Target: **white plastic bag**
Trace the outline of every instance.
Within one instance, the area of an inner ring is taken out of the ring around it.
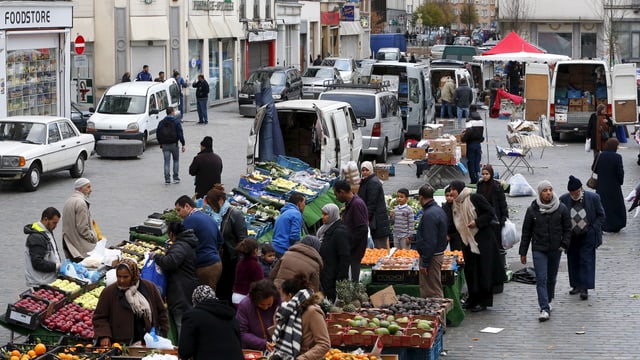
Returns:
[[[512,248],[515,244],[519,242],[519,238],[517,233],[517,229],[514,223],[507,218],[501,231],[502,237],[502,245],[504,249],[508,249]]]
[[[510,178],[509,177],[508,184],[510,185],[509,190],[509,196],[513,197],[524,196],[531,196],[535,195],[535,191],[527,181],[525,177],[521,174],[516,174]]]
[[[587,138],[585,142],[585,152],[590,152],[592,151],[591,146],[591,139],[589,138]]]
[[[160,336],[155,333],[155,328],[152,328],[151,331],[145,334],[144,337],[145,344],[147,348],[166,349],[173,349],[174,347],[170,339],[166,338]]]

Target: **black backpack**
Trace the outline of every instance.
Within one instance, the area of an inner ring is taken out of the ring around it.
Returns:
[[[173,119],[164,118],[166,119],[161,120],[158,126],[157,132],[156,136],[159,144],[173,144],[178,142],[178,138],[176,125]]]

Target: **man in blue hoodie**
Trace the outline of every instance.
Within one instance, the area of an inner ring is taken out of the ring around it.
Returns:
[[[292,245],[301,239],[301,232],[303,224],[303,219],[302,214],[306,205],[304,196],[295,192],[291,196],[287,204],[281,209],[281,213],[276,220],[272,240],[272,245],[276,252],[276,258],[279,259],[288,249]]]
[[[196,248],[196,273],[199,285],[208,285],[212,288],[215,289],[222,273],[222,265],[218,250],[223,245],[223,239],[218,228],[217,224],[213,218],[202,212],[196,206],[193,200],[188,195],[183,195],[175,201],[175,208],[179,216],[184,219],[183,224],[186,229],[192,229],[198,239],[198,244]]]

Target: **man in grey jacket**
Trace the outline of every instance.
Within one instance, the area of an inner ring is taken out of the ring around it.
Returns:
[[[62,231],[63,241],[63,247],[66,258],[79,262],[88,257],[87,253],[93,250],[98,240],[89,208],[90,206],[89,197],[92,191],[92,187],[90,181],[85,178],[79,178],[74,183],[74,192],[65,202],[63,209],[63,227]]]
[[[470,110],[470,106],[473,99],[473,91],[468,85],[466,79],[460,79],[459,83],[459,87],[455,90],[454,99],[455,104],[457,108],[457,129],[464,129],[464,123],[462,119],[463,113],[465,117],[465,121],[469,118]]]

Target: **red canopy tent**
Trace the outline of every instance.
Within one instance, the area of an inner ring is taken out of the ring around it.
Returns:
[[[506,36],[497,44],[491,49],[482,53],[482,55],[490,55],[508,53],[522,52],[539,53],[545,53],[522,38],[515,32],[512,32]]]

